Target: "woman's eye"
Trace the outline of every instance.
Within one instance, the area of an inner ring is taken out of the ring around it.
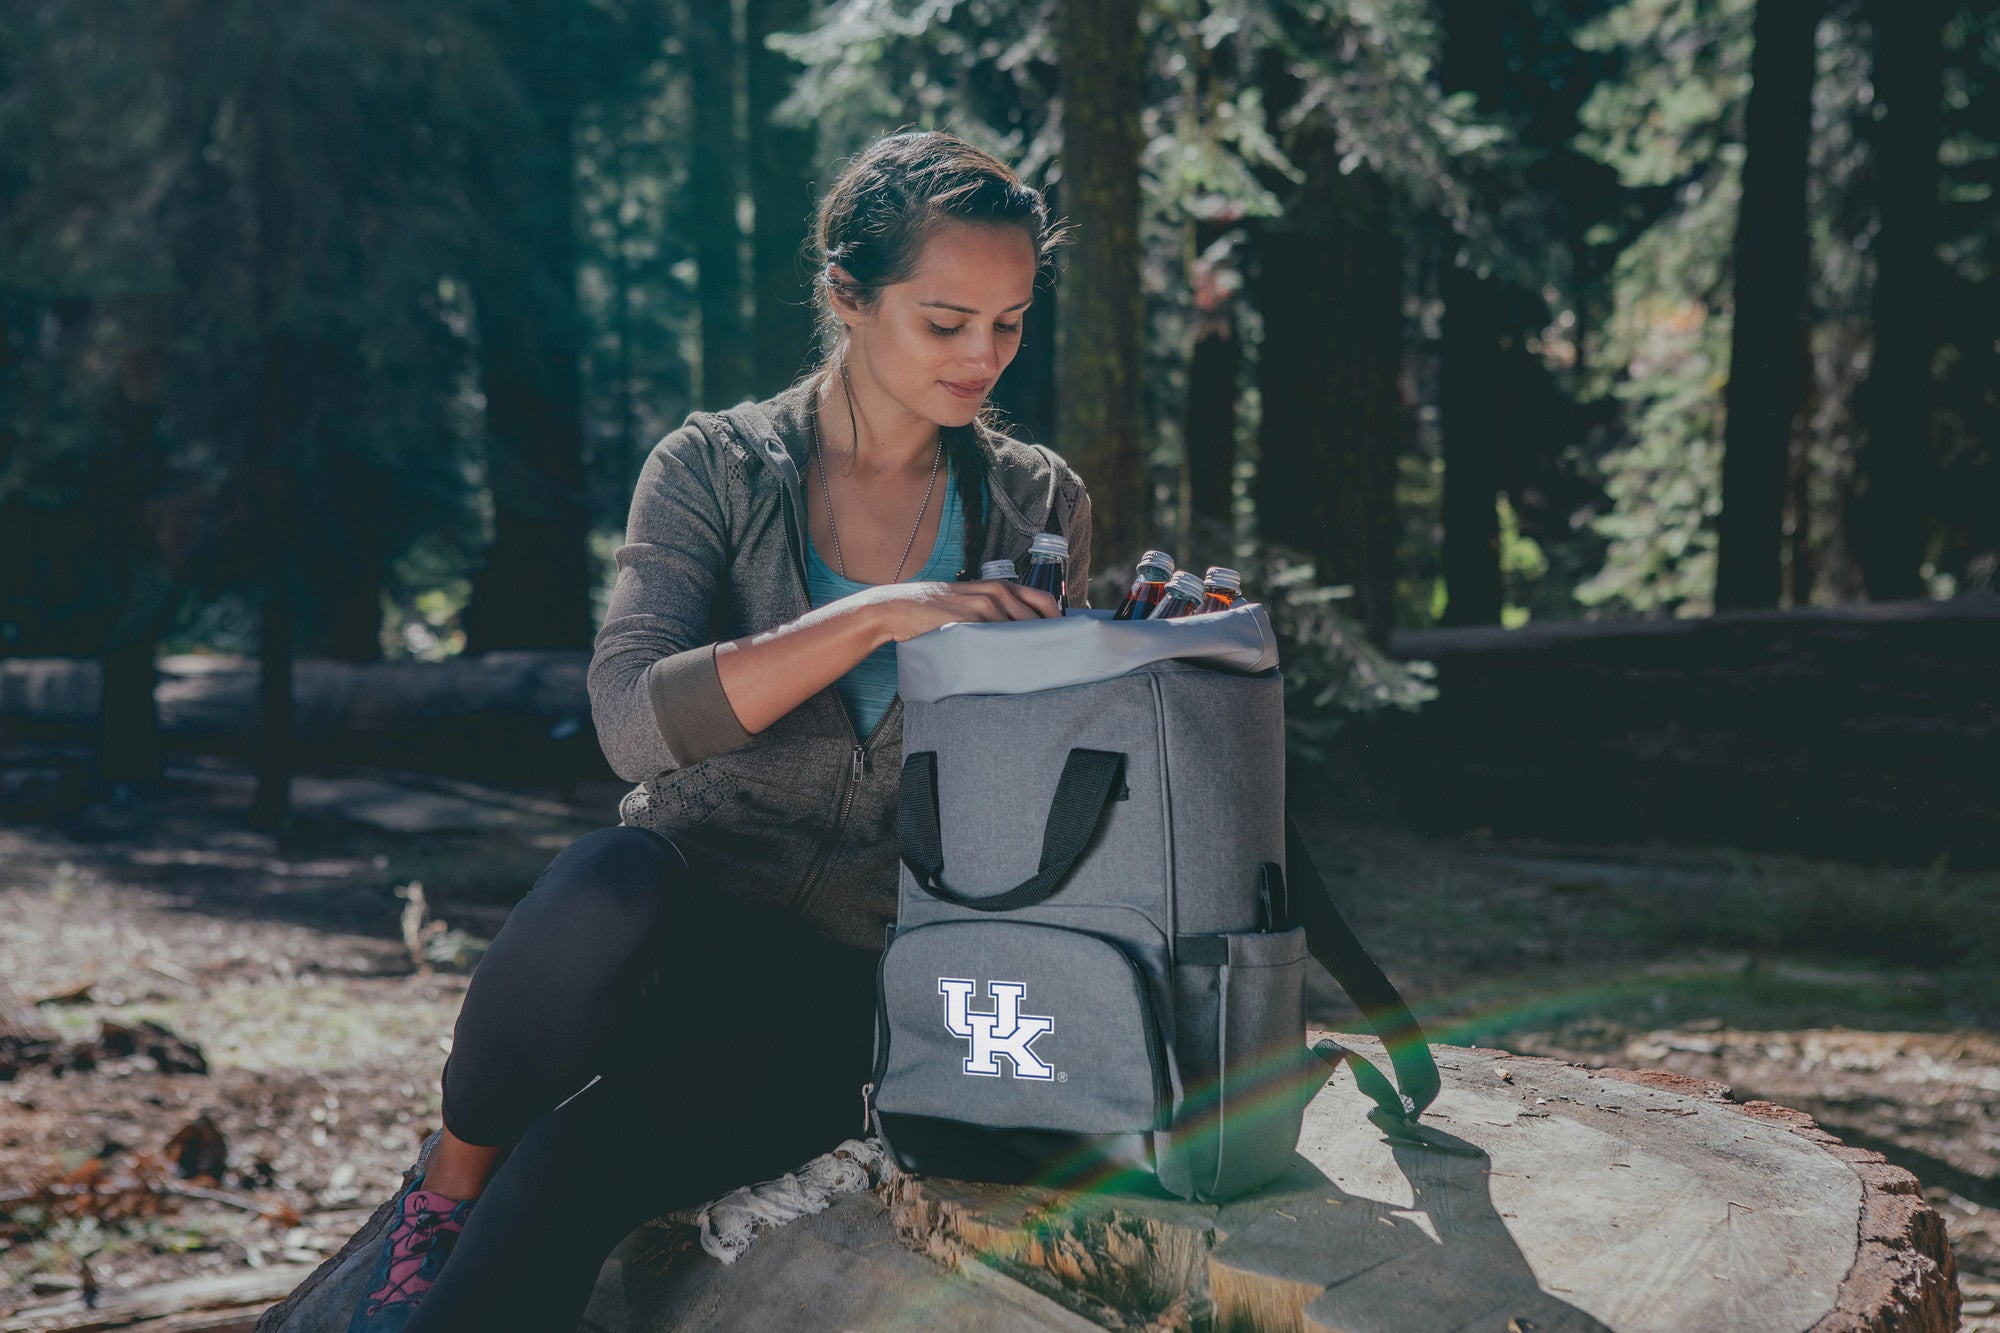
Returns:
[[[941,337],[948,337],[957,334],[962,326],[941,326],[934,323],[929,323],[929,328],[934,335]]]
[[[1004,336],[1013,336],[1019,334],[1023,328],[1021,323],[1017,322],[1012,324],[1001,324],[995,326],[996,332]]]

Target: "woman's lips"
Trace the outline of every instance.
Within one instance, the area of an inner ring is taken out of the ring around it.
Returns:
[[[983,397],[987,389],[986,381],[977,381],[964,383],[940,381],[943,387],[956,396],[971,399]]]

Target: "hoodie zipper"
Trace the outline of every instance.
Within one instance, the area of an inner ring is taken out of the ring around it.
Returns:
[[[853,744],[834,826],[791,900],[793,910],[803,911],[827,864],[838,847],[868,762],[868,750],[900,700],[894,698],[865,740],[854,730],[852,718],[842,703],[840,711],[847,724]],[[805,515],[794,511],[792,490],[786,486],[785,497],[793,568],[803,603],[810,610],[812,605],[805,560]],[[804,497],[801,493],[796,498],[802,506]]]
[[[851,762],[847,772],[833,830],[792,899],[792,909],[803,912],[826,866],[842,841],[846,821],[851,811],[867,766],[868,752],[900,700],[892,697],[891,703],[864,741],[857,738],[851,750]],[[842,716],[847,717],[851,736],[855,736],[852,720],[842,705]]]

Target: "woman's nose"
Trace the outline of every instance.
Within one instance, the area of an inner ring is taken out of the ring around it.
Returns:
[[[969,369],[988,376],[996,369],[999,361],[996,338],[990,333],[970,339],[962,350],[961,362]]]

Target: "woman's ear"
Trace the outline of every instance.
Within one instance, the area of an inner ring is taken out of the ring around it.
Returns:
[[[830,308],[841,323],[850,328],[863,320],[865,312],[855,298],[858,287],[850,273],[838,264],[829,264],[827,271],[827,291]]]

